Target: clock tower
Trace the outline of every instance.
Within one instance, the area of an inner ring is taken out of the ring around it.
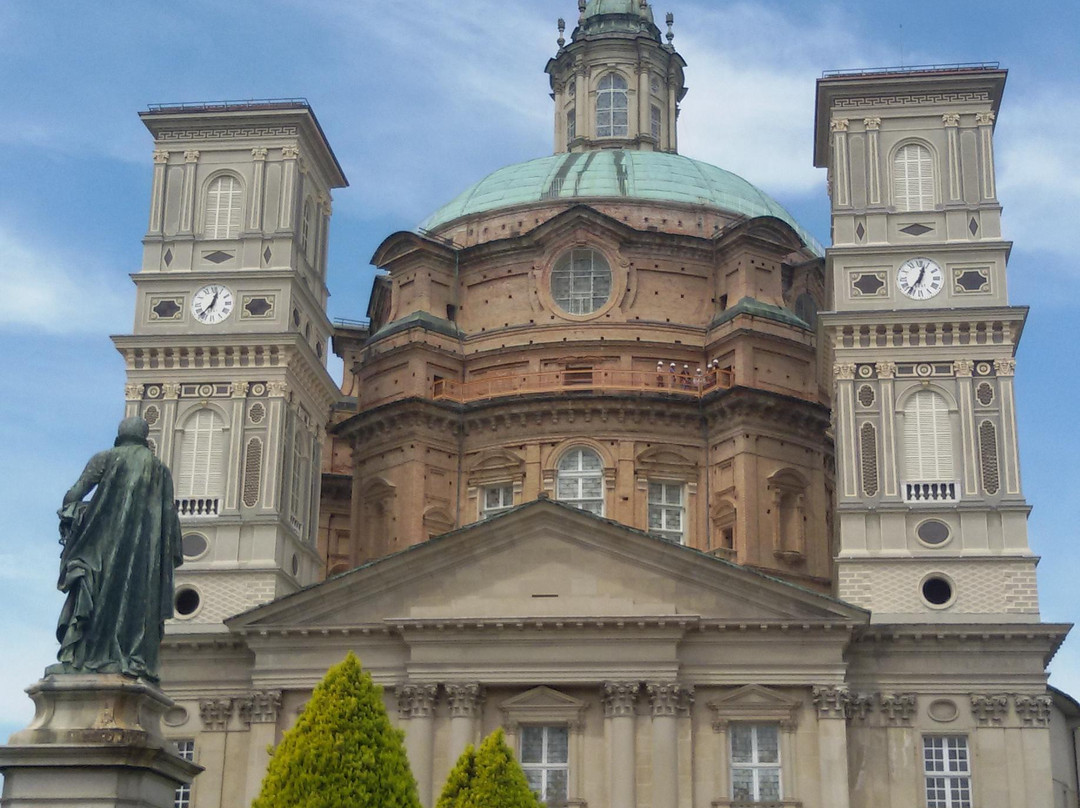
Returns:
[[[172,468],[183,532],[184,563],[176,576],[175,615],[191,629],[216,626],[225,618],[295,590],[320,578],[323,566],[315,548],[320,478],[320,452],[329,410],[339,391],[324,367],[331,327],[326,315],[326,256],[331,190],[347,183],[310,107],[303,101],[282,101],[152,106],[140,116],[155,139],[149,220],[140,271],[134,275],[136,298],[134,334],[113,338],[127,365],[126,414],[143,416],[150,425],[151,449]]]
[[[870,610],[878,622],[1035,622],[1039,620],[1034,558],[1027,543],[1026,520],[1029,508],[1021,492],[1013,386],[1014,358],[1027,310],[1008,303],[1006,269],[1011,244],[1001,236],[1001,209],[996,193],[992,132],[1007,74],[993,63],[939,68],[827,73],[817,84],[815,164],[828,169],[833,245],[827,252],[833,309],[820,318],[834,354],[834,422],[837,454],[838,596]]]

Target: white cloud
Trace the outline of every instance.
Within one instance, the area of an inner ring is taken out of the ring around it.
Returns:
[[[35,329],[54,334],[92,333],[115,333],[130,329],[131,293],[124,283],[126,278],[118,273],[99,270],[89,262],[51,247],[37,245],[6,223],[0,223],[0,329]]]

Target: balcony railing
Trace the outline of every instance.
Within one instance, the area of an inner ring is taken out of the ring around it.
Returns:
[[[635,392],[663,393],[698,398],[718,389],[727,389],[733,385],[733,371],[726,369],[719,369],[700,375],[682,375],[665,372],[600,369],[565,369],[567,370],[486,376],[465,382],[447,379],[437,379],[432,386],[433,399],[464,403],[484,399],[532,393],[556,393],[574,391]]]
[[[945,504],[959,502],[959,484],[955,481],[934,481],[932,482],[905,482],[903,486],[905,502],[919,504]]]
[[[219,498],[182,498],[175,501],[178,512],[181,517],[213,517],[219,514]]]

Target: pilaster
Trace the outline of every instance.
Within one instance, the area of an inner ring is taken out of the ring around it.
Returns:
[[[407,719],[405,743],[413,775],[416,779],[419,798],[423,808],[430,808],[433,804],[434,719],[438,685],[434,684],[406,684],[398,687],[397,692],[399,717]]]
[[[636,705],[640,685],[636,682],[609,682],[603,683],[601,690],[605,718],[607,726],[609,760],[608,781],[611,806],[626,806],[630,808],[636,805],[636,784],[635,727]]]

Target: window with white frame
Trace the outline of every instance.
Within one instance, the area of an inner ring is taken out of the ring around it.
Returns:
[[[612,71],[603,77],[598,86],[596,106],[597,137],[624,137],[628,135],[628,86],[624,77]]]
[[[650,109],[650,127],[651,135],[655,141],[659,142],[661,135],[661,129],[662,115],[660,107],[653,105]]]
[[[208,239],[236,239],[240,231],[242,196],[242,187],[240,181],[232,175],[221,175],[212,180],[207,189],[204,217],[204,236]]]
[[[225,456],[228,449],[224,435],[224,420],[214,409],[203,408],[190,415],[185,422],[180,443],[179,466],[176,476],[176,494],[179,499],[213,499],[221,496],[224,471]]]
[[[951,481],[954,477],[954,461],[952,433],[948,403],[942,395],[932,390],[918,390],[908,400],[904,408],[904,450],[906,479],[911,482],[940,481]]]
[[[608,262],[600,252],[587,248],[575,248],[559,257],[552,269],[551,278],[551,295],[557,305],[567,313],[575,315],[591,314],[601,308],[611,298],[612,274]]]
[[[648,485],[648,529],[651,534],[676,542],[685,543],[685,516],[684,487],[682,483],[650,481]]]
[[[190,808],[191,804],[191,784],[184,784],[177,788],[174,795],[174,808]],[[178,754],[181,759],[192,762],[194,761],[194,740],[188,739],[176,741]]]
[[[509,483],[500,483],[483,487],[480,492],[480,519],[486,519],[500,512],[506,511],[513,507],[513,485]]]
[[[779,732],[779,725],[772,723],[733,723],[730,727],[731,798],[735,802],[777,802],[781,800],[781,770]]]
[[[923,752],[926,799],[926,808],[968,808],[972,807],[970,758],[967,736],[923,736]]]
[[[931,152],[927,147],[916,143],[909,143],[899,148],[893,157],[893,200],[897,211],[919,211],[932,210],[935,206],[933,163]]]
[[[558,462],[556,491],[558,500],[600,516],[604,516],[603,477],[603,466],[601,458],[594,450],[584,447],[576,447],[565,453]]]
[[[526,725],[521,727],[520,755],[521,763],[531,790],[538,795],[539,799],[551,807],[564,805],[568,798],[568,776],[569,772],[568,755],[568,728],[564,726],[532,726]]]

